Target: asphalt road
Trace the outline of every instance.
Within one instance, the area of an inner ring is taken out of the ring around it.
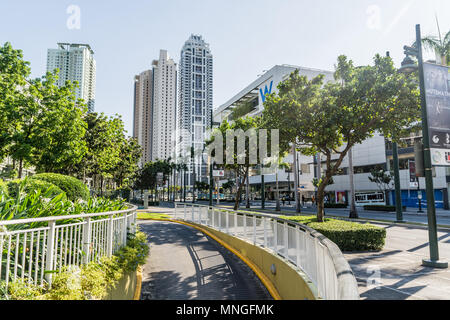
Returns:
[[[382,251],[378,252],[343,252],[354,273],[358,283],[359,292],[362,300],[450,300],[450,269],[435,269],[422,266],[422,259],[429,259],[428,228],[425,226],[417,226],[405,224],[396,224],[371,222],[374,224],[385,228],[387,232],[386,243]],[[438,235],[440,259],[450,263],[450,229],[441,228]],[[164,212],[169,214],[173,213],[173,209],[152,207],[152,211]],[[384,212],[383,217],[387,216]]]
[[[147,234],[150,245],[150,254],[143,270],[143,278],[141,296],[141,300],[271,300],[272,298],[265,287],[249,267],[232,253],[196,229],[187,226],[174,223],[154,221],[139,221],[140,230]]]

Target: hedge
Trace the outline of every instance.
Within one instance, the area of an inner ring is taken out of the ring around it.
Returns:
[[[362,224],[355,222],[329,219],[331,220],[321,223],[317,222],[313,222],[307,225],[316,230],[332,241],[343,251],[378,251],[382,250],[385,244],[386,232],[384,228],[379,227],[369,224]]]
[[[52,183],[46,181],[35,179],[27,179],[24,183],[24,180],[17,179],[7,182],[8,193],[10,197],[15,198],[21,184],[25,183],[24,192],[28,193],[32,192],[36,190],[40,190],[43,194],[46,191],[51,188],[50,196],[52,197],[65,192],[60,188]]]
[[[297,222],[306,225],[322,234],[333,242],[343,251],[379,251],[384,247],[386,235],[386,229],[372,225],[367,223],[363,224],[349,221],[332,219],[326,218],[324,222],[317,222],[317,218],[314,216],[282,216],[281,218]]]
[[[385,211],[389,212],[396,211],[396,207],[395,206],[383,205],[364,205],[364,210],[379,211]]]
[[[57,186],[66,193],[68,199],[72,201],[76,201],[80,199],[87,201],[90,197],[89,189],[87,187],[83,182],[73,177],[60,174],[52,173],[43,173],[32,176],[31,179],[35,179],[42,180],[52,183]]]

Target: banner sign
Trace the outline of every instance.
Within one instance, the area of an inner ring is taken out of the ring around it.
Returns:
[[[424,71],[426,98],[427,105],[428,121],[429,138],[432,166],[450,166],[450,69],[449,67],[428,63],[424,63]]]
[[[412,188],[417,188],[418,186],[418,179],[416,176],[415,161],[413,160],[409,160],[408,163],[409,170],[410,186]]]
[[[224,170],[213,170],[213,176],[216,177],[223,177],[224,175]]]

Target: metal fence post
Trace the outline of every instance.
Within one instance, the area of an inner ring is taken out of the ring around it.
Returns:
[[[301,232],[298,226],[297,226],[295,230],[296,232],[296,238],[295,236],[296,242],[296,263],[297,267],[300,267],[301,264],[300,257],[301,259],[300,254],[300,232]]]
[[[274,229],[274,250],[277,255],[278,253],[278,233],[277,235],[278,227],[278,221],[276,220],[275,219],[273,223]]]
[[[112,256],[113,250],[113,215],[110,215],[109,218],[108,222],[107,237],[107,256],[110,257]]]
[[[267,220],[264,216],[262,219],[263,219],[264,235],[264,247],[266,247],[266,249],[268,245],[267,244]]]
[[[127,242],[127,233],[128,225],[127,227],[128,222],[127,219],[127,215],[125,212],[123,219],[124,217],[123,226],[124,226],[123,229],[123,245],[125,246]]]
[[[215,221],[214,216],[215,210],[213,206],[212,211],[212,227],[213,229],[215,227],[214,222],[215,222],[214,219]]]
[[[286,259],[288,259],[288,226],[287,222],[284,222],[284,226],[283,231],[284,235],[284,254]]]
[[[186,213],[187,209],[186,211],[187,206],[188,205],[184,204],[184,219],[186,222],[187,215],[187,211]]]
[[[46,273],[45,277],[49,285],[51,285],[52,279],[53,264],[54,256],[54,242],[56,227],[56,221],[49,221],[48,224],[49,229],[47,241],[47,249],[46,256],[45,271],[49,271],[49,273]]]
[[[82,261],[83,264],[87,264],[89,262],[90,254],[91,234],[91,219],[92,218],[89,217],[85,218],[85,223],[83,226],[83,249],[84,255]]]
[[[227,210],[226,215],[226,232],[228,235],[229,231],[229,213]]]
[[[232,213],[234,214],[234,233],[232,233],[236,236],[238,232],[238,227],[237,218],[237,214],[236,212]]]
[[[247,227],[246,229],[247,225],[247,215],[245,214],[243,214],[243,218],[244,234],[244,238],[247,239],[247,229],[246,231]]]
[[[253,242],[255,246],[256,244],[256,216],[253,216]]]

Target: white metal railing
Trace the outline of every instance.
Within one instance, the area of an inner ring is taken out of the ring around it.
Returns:
[[[202,205],[183,203],[175,203],[175,218],[193,222],[210,227],[233,236],[243,239],[255,245],[263,247],[282,257],[303,271],[316,287],[320,298],[332,300],[341,299],[359,299],[359,295],[356,280],[349,265],[336,245],[318,232],[306,226],[265,214],[244,212]]]
[[[136,233],[136,205],[131,208],[119,211],[75,215],[55,216],[40,218],[8,220],[0,221],[0,280],[6,281],[6,288],[10,281],[14,281],[20,278],[35,284],[43,284],[44,280],[51,284],[53,272],[58,272],[65,266],[79,266],[98,259],[103,256],[110,256],[127,243],[127,233]]]

